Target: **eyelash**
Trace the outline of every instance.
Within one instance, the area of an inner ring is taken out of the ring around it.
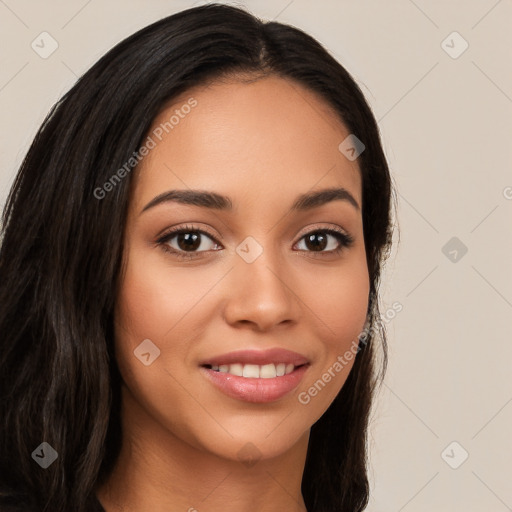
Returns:
[[[172,229],[168,231],[156,240],[156,244],[160,246],[166,253],[170,253],[179,258],[185,260],[189,260],[197,258],[200,253],[209,251],[204,251],[188,252],[171,248],[167,243],[177,235],[187,233],[198,233],[206,236],[218,244],[214,237],[207,232],[201,229],[186,225],[187,226]],[[333,250],[327,251],[300,251],[303,252],[308,252],[321,257],[321,255],[337,255],[345,249],[351,247],[354,242],[353,236],[335,228],[319,228],[304,234],[299,240],[300,241],[309,235],[319,233],[328,234],[335,237],[339,243],[339,247]]]

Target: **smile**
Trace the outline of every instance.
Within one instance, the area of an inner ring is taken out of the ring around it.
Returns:
[[[272,402],[284,397],[293,391],[299,384],[307,370],[311,365],[309,358],[300,353],[279,347],[275,347],[264,350],[247,349],[211,356],[199,362],[199,368],[201,372],[215,388],[229,397],[247,402],[260,403]]]

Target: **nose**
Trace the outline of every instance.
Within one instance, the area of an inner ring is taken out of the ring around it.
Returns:
[[[229,274],[227,286],[225,290],[227,298],[224,310],[224,318],[230,325],[247,324],[260,331],[265,331],[273,328],[281,324],[293,324],[298,321],[301,309],[301,302],[298,295],[298,284],[296,278],[294,282],[290,271],[284,271],[284,262],[277,263],[275,258],[271,258],[268,251],[264,251],[253,263],[248,263],[241,259],[235,262],[235,267]]]

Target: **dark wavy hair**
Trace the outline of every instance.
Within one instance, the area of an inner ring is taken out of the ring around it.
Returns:
[[[362,215],[370,283],[368,318],[370,327],[343,388],[322,417],[312,426],[302,482],[302,493],[309,512],[362,511],[368,503],[368,427],[373,396],[384,376],[387,360],[385,329],[379,320],[378,289],[381,267],[390,250],[392,185],[375,118],[352,76],[313,38],[293,26],[260,20],[241,8],[217,4],[209,4],[179,12],[150,25],[119,43],[88,70],[51,110],[39,130],[17,174],[3,212],[0,255],[0,509],[17,511],[86,512],[96,503],[95,490],[111,471],[120,449],[120,375],[115,362],[113,311],[120,279],[124,228],[130,194],[131,173],[99,201],[93,192],[109,180],[143,143],[153,121],[167,102],[188,89],[226,77],[249,76],[279,76],[317,93],[339,116],[344,125],[367,146],[357,160],[362,178]],[[58,459],[46,469],[39,468],[31,455],[44,440],[58,452]],[[377,338],[382,341],[378,353],[375,349]]]

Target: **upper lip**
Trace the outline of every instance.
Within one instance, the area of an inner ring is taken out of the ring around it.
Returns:
[[[216,366],[233,364],[235,363],[260,365],[284,363],[299,366],[309,363],[308,359],[299,353],[281,348],[274,348],[266,350],[240,350],[212,357],[200,362],[201,366],[209,365]]]

